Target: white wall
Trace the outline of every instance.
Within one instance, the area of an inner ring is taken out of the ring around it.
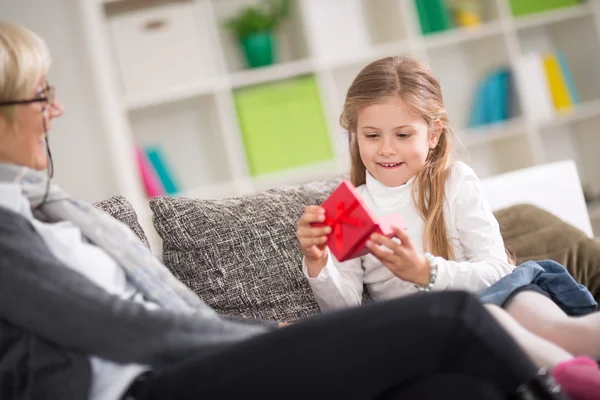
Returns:
[[[48,77],[49,82],[56,87],[58,99],[63,103],[66,111],[64,115],[53,122],[53,128],[49,135],[56,170],[55,182],[76,197],[91,201],[96,201],[117,193],[111,178],[112,173],[106,161],[106,147],[100,127],[100,116],[96,110],[94,94],[91,85],[91,74],[88,66],[75,8],[69,5],[67,0],[0,0],[0,19],[22,25],[36,32],[46,40],[53,58],[53,66]]]

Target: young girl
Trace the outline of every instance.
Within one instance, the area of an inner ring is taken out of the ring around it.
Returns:
[[[410,58],[388,57],[371,63],[360,72],[349,88],[340,121],[348,132],[351,161],[350,179],[368,206],[377,215],[400,213],[408,225],[408,231],[395,230],[397,239],[393,240],[375,233],[366,244],[372,254],[340,263],[326,249],[327,236],[331,231],[330,227],[312,228],[311,223],[324,221],[324,210],[317,206],[308,206],[298,223],[297,236],[304,254],[303,269],[322,311],[361,305],[364,285],[374,301],[390,299],[421,291],[462,290],[477,294],[491,312],[529,353],[539,366],[553,367],[562,362],[573,359],[574,355],[600,357],[600,313],[575,319],[568,317],[563,310],[573,314],[590,312],[597,306],[590,293],[577,284],[563,267],[549,261],[525,264],[516,270],[506,252],[498,224],[483,193],[482,186],[474,171],[464,163],[452,161],[453,134],[444,105],[439,83],[426,66]],[[555,285],[541,289],[534,279],[550,271],[561,276],[563,286]],[[599,373],[590,359],[575,359],[575,363],[588,363],[595,373]],[[563,301],[560,307],[547,296]],[[569,298],[565,299],[565,290],[569,290]]]

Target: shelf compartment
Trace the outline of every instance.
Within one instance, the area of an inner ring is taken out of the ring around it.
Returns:
[[[180,192],[233,179],[228,163],[227,150],[223,142],[223,136],[218,119],[215,96],[209,95],[163,105],[151,107],[133,111],[129,113],[131,126],[135,142],[140,146],[158,146],[180,187]]]
[[[500,68],[507,68],[511,65],[504,36],[498,35],[428,50],[431,68],[440,81],[446,109],[453,127],[458,131],[464,131],[470,127],[473,110],[482,79],[489,74]],[[512,119],[521,115],[519,105],[511,104],[510,108],[514,110],[511,115]],[[516,97],[513,92],[512,99]]]
[[[178,97],[182,87],[188,86],[191,81],[194,87],[209,86],[211,79],[218,75],[215,59],[215,52],[210,42],[210,23],[206,18],[202,4],[189,0],[171,2],[164,4],[154,1],[149,1],[150,6],[142,2],[123,2],[105,5],[107,26],[117,69],[120,75],[122,90],[127,99],[126,103],[133,108],[148,105],[155,101]],[[197,18],[198,14],[205,17]]]
[[[600,81],[594,68],[589,67],[595,65],[600,65],[600,44],[598,38],[598,32],[593,15],[587,15],[575,20],[562,20],[544,25],[520,30],[518,34],[524,55],[533,52],[544,54],[558,50],[564,55],[567,62],[573,78],[573,82],[582,103],[594,100],[600,99]]]
[[[225,61],[226,68],[229,73],[233,73],[249,69],[246,63],[241,46],[236,38],[224,25],[226,21],[248,5],[257,5],[261,3],[261,0],[210,0],[213,11],[213,15],[216,21],[217,30]],[[293,1],[294,8],[290,12],[289,19],[284,21],[276,31],[274,37],[275,60],[274,64],[290,62],[309,58],[309,53],[306,40],[303,33],[304,29],[300,13],[297,8],[297,1]],[[262,67],[258,68],[252,68],[256,70],[269,67]]]

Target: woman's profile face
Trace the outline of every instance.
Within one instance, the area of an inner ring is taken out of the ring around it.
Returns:
[[[64,112],[62,105],[54,98],[53,89],[48,86],[46,76],[42,76],[33,91],[27,99],[13,99],[18,100],[40,99],[40,101],[24,104],[15,105],[15,124],[11,125],[0,117],[0,162],[6,162],[28,167],[37,170],[45,170],[48,166],[48,157],[46,149],[45,134],[50,130],[52,119],[60,116]]]

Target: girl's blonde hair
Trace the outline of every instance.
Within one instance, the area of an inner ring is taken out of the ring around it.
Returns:
[[[26,99],[31,97],[34,90],[39,81],[48,71],[51,63],[51,59],[47,45],[37,34],[23,27],[4,21],[0,21],[0,102]],[[14,124],[14,106],[1,106],[0,115],[10,124]]]
[[[426,251],[449,260],[455,259],[454,250],[448,238],[444,215],[445,186],[453,151],[453,134],[444,105],[440,84],[428,67],[420,62],[408,57],[388,57],[370,63],[356,77],[348,90],[340,120],[341,125],[349,132],[349,144],[351,159],[350,177],[353,184],[357,186],[364,184],[366,179],[366,168],[361,159],[356,135],[358,115],[362,109],[392,96],[399,96],[411,109],[416,114],[421,116],[428,125],[431,133],[441,122],[441,130],[437,146],[429,152],[425,164],[416,175],[412,189],[413,200],[420,215],[425,223],[423,242]]]

